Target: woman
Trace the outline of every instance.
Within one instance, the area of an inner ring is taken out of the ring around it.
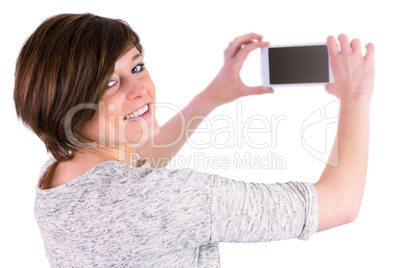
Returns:
[[[43,238],[47,256],[52,267],[82,267],[105,266],[130,267],[219,267],[219,242],[260,242],[293,238],[307,239],[316,232],[351,222],[357,217],[363,193],[367,166],[369,110],[373,86],[374,66],[374,46],[367,44],[367,53],[363,57],[358,38],[349,43],[346,35],[339,35],[340,51],[334,37],[329,37],[327,42],[335,83],[327,86],[326,90],[340,99],[341,105],[337,140],[329,158],[338,159],[338,167],[327,166],[316,184],[296,182],[277,184],[245,183],[191,170],[175,170],[163,168],[162,159],[171,158],[184,144],[189,135],[180,135],[184,125],[192,130],[216,107],[245,95],[273,93],[271,88],[245,86],[240,79],[239,71],[250,51],[269,45],[258,34],[249,34],[236,38],[224,52],[225,62],[220,72],[205,90],[198,94],[182,112],[160,128],[155,118],[155,88],[143,61],[143,50],[138,37],[125,22],[87,14],[61,14],[44,21],[25,43],[17,60],[14,95],[18,117],[40,137],[53,157],[44,166],[36,189],[35,214]],[[158,144],[171,144],[164,148],[154,148],[152,138]]]

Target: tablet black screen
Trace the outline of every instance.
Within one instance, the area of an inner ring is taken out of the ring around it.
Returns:
[[[270,84],[282,84],[305,83],[324,83],[329,82],[329,64],[327,46],[325,45],[316,45],[314,46],[279,47],[272,47],[268,49],[269,57]]]

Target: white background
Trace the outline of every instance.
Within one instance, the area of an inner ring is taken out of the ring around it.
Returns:
[[[250,32],[257,32],[273,44],[325,42],[327,36],[343,33],[360,38],[363,44],[373,42],[376,47],[376,67],[375,90],[371,111],[370,155],[366,189],[359,217],[354,223],[316,234],[308,241],[290,240],[270,243],[220,244],[221,267],[356,267],[401,267],[400,250],[402,220],[400,215],[402,176],[400,171],[402,96],[400,83],[402,72],[401,39],[400,28],[402,22],[398,1],[385,0],[379,1],[277,1],[113,1],[103,2],[67,1],[37,1],[10,1],[3,7],[1,19],[1,111],[2,118],[1,139],[3,146],[1,157],[0,218],[0,267],[49,267],[33,212],[34,189],[40,167],[48,157],[41,141],[17,120],[12,97],[15,60],[24,41],[44,19],[56,14],[70,12],[77,13],[90,12],[103,16],[125,19],[140,36],[145,50],[145,61],[157,88],[157,97],[160,102],[174,103],[182,107],[196,94],[206,87],[219,70],[223,62],[223,51],[234,37]],[[303,147],[301,137],[302,124],[311,114],[336,100],[321,87],[277,88],[274,95],[250,96],[218,108],[209,116],[214,130],[226,126],[223,121],[212,122],[215,116],[226,114],[236,119],[240,102],[243,122],[254,115],[261,115],[271,120],[272,116],[287,116],[277,126],[276,148],[256,149],[244,142],[235,142],[233,148],[215,148],[197,149],[187,144],[177,157],[191,158],[190,167],[203,171],[213,172],[232,179],[269,183],[293,180],[312,182],[317,181],[325,164],[316,159]],[[217,168],[212,165],[200,165],[194,158],[194,152],[203,153],[205,157],[233,157],[235,153],[265,157],[270,150],[286,160],[286,168]],[[306,141],[317,146],[332,142],[334,128],[329,127],[326,135],[325,125],[317,124],[315,130],[306,132]],[[249,85],[259,85],[258,52],[254,52],[246,62],[241,75]],[[255,133],[252,139],[257,143],[271,143],[272,133]],[[193,142],[209,141],[206,133],[197,133],[192,138]],[[160,122],[164,122],[173,114],[157,112]],[[170,167],[181,167],[173,162]],[[228,132],[220,137],[223,141]]]

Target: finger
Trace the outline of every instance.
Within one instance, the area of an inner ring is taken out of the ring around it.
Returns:
[[[336,40],[333,36],[329,36],[327,39],[327,42],[328,52],[330,56],[330,58],[334,58],[339,52],[339,50],[338,45]]]
[[[257,95],[266,94],[270,94],[274,93],[274,92],[273,88],[269,87],[257,86],[255,87],[247,87],[246,89],[247,95]]]
[[[254,33],[251,33],[235,38],[232,43],[237,46],[244,44],[244,43],[249,41],[253,39],[256,40],[261,41],[263,37],[264,36]]]
[[[234,45],[230,46],[229,46],[227,50],[224,55],[225,55],[225,61],[226,61],[236,56],[236,55],[241,48],[241,46],[237,46]],[[254,43],[254,41],[250,41],[252,40],[248,41],[242,44],[244,45],[252,43]]]
[[[354,52],[356,54],[361,56],[362,55],[361,44],[360,40],[356,38],[351,41],[351,46],[352,52]]]
[[[245,45],[244,46],[237,54],[235,58],[234,58],[237,64],[238,64],[241,66],[251,51],[256,50],[254,49],[261,48],[267,46],[269,46],[269,42],[265,42],[259,41],[260,42],[255,42]]]
[[[259,35],[254,33],[250,33],[236,38],[229,44],[228,48],[228,52],[227,57],[230,58],[236,56],[237,52],[241,49],[242,45],[247,44],[253,42],[252,40],[255,39],[253,40],[261,41],[262,39],[262,35]]]
[[[346,52],[350,51],[350,47],[347,35],[345,34],[340,34],[338,37],[340,47],[341,51],[342,52]]]
[[[368,43],[366,46],[366,51],[367,49],[366,53],[365,58],[367,61],[373,61],[374,59],[374,57],[375,47],[373,43]]]

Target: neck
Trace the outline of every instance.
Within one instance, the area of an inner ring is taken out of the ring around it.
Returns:
[[[79,150],[79,154],[84,154],[89,157],[93,157],[95,156],[103,161],[108,160],[113,160],[117,161],[122,162],[129,165],[136,166],[136,152],[134,146],[123,144],[116,148],[108,147],[100,147],[84,148]]]

